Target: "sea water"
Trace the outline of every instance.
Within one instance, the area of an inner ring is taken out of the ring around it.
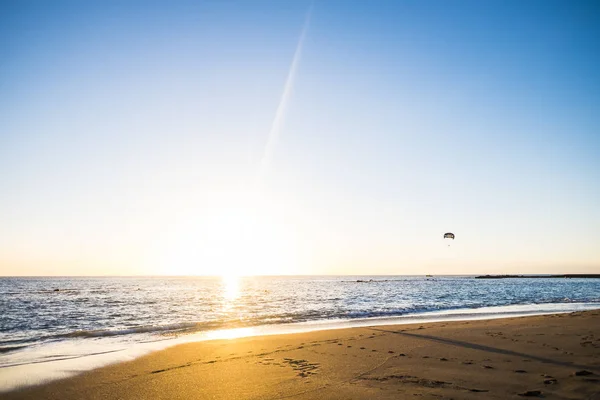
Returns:
[[[195,277],[114,277],[0,278],[0,391],[68,376],[76,372],[135,357],[148,352],[187,341],[357,326],[463,319],[494,318],[509,316],[529,315],[600,308],[600,279],[559,278],[513,279],[476,279],[471,276],[417,277],[403,276],[304,276],[300,277],[243,277],[239,278]]]

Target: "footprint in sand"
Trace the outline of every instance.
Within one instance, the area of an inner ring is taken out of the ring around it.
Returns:
[[[518,394],[519,396],[526,397],[540,397],[542,394],[542,392],[538,390],[530,390]]]
[[[581,370],[574,373],[575,376],[586,376],[593,375],[593,372],[585,370]]]
[[[319,363],[311,363],[306,360],[302,359],[296,359],[284,358],[284,362],[290,365],[294,371],[299,371],[297,375],[301,377],[307,377],[316,373],[320,365]]]

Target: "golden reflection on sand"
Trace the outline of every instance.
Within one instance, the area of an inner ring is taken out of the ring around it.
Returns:
[[[247,327],[245,328],[239,328],[219,330],[206,332],[205,337],[210,340],[215,339],[234,339],[242,337],[254,336],[258,334],[255,328],[251,327]]]

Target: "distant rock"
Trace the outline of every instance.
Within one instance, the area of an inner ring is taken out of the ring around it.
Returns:
[[[499,279],[522,278],[529,279],[552,278],[575,278],[596,279],[600,278],[600,274],[564,274],[560,275],[486,275],[476,276],[475,279]]]

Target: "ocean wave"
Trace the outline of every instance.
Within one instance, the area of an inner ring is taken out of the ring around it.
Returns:
[[[51,336],[54,338],[90,338],[103,337],[127,335],[143,333],[149,333],[169,331],[174,332],[189,329],[195,327],[198,323],[175,323],[177,324],[163,325],[156,325],[140,326],[122,329],[109,329],[87,330],[79,330],[68,333],[55,335]]]
[[[80,293],[80,290],[76,289],[69,289],[51,288],[53,289],[37,290],[33,290],[13,291],[3,292],[2,295],[12,295],[33,294],[57,294],[61,293],[76,294]]]
[[[19,345],[15,346],[0,346],[0,354],[14,351],[26,348],[27,347],[29,347],[25,345]]]
[[[212,330],[298,323],[320,323],[325,321],[405,317],[422,313],[445,312],[458,309],[473,310],[484,307],[560,303],[570,304],[600,302],[600,280],[556,279],[539,279],[534,282],[519,280],[478,280],[471,277],[438,277],[428,279],[422,277],[348,276],[344,277],[268,277],[241,279],[232,298],[218,279],[158,278],[84,278],[0,279],[0,296],[4,296],[0,306],[0,346],[9,350],[0,357],[13,355],[13,347],[77,340],[81,345],[86,339],[111,338],[132,342],[166,338]]]
[[[538,303],[530,302],[503,304],[494,304],[490,305],[480,304],[457,306],[434,305],[430,306],[418,305],[411,307],[398,308],[385,310],[363,310],[327,312],[316,310],[310,310],[292,313],[269,314],[247,318],[226,318],[210,321],[190,321],[167,324],[136,326],[123,328],[118,328],[87,330],[80,330],[48,336],[41,339],[86,338],[93,338],[143,334],[151,334],[174,335],[224,329],[295,323],[306,323],[331,320],[358,320],[417,316],[425,314],[440,312],[451,312],[457,310],[475,310],[493,307],[503,308],[515,306],[531,306],[532,312],[544,305],[569,304],[577,303],[572,301],[539,302]],[[511,315],[513,311],[501,311]],[[514,313],[521,313],[524,311],[517,311]],[[463,315],[470,315],[466,311]]]

